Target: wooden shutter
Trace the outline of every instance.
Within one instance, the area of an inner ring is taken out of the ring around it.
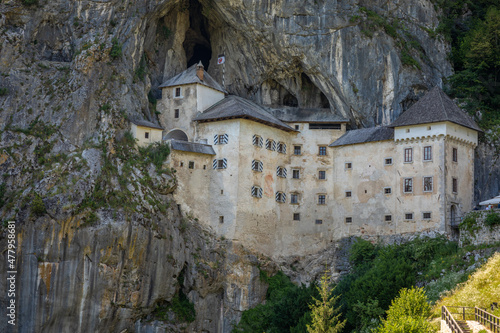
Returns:
[[[223,134],[222,140],[221,144],[227,144],[228,142],[228,134]]]
[[[275,199],[278,203],[280,200],[280,196],[281,198],[280,192],[276,192],[275,197]]]
[[[219,135],[215,134],[217,135],[214,135],[214,145],[220,144],[219,143]]]
[[[251,196],[256,196],[258,194],[254,191],[256,191],[256,187],[254,186],[252,186],[251,191]],[[255,192],[255,195],[254,194]]]
[[[286,201],[286,194],[284,193],[282,193],[281,198],[282,199],[281,202],[285,203]]]
[[[261,198],[262,198],[262,192],[263,194],[262,188],[259,187],[258,190],[258,197]]]
[[[259,137],[259,147],[263,147],[263,138],[261,137]]]
[[[223,160],[223,168],[226,169],[227,167],[227,160],[225,157]]]
[[[276,175],[279,176],[280,176],[281,173],[280,170],[281,167],[279,165],[276,169]]]
[[[283,154],[286,154],[286,144],[283,143],[283,152],[282,150]]]
[[[288,169],[284,168],[282,170],[282,175],[285,179],[287,176],[287,170]]]
[[[217,169],[217,159],[214,159],[213,162],[213,169]]]
[[[274,141],[272,141],[272,146],[271,150],[275,151],[276,149],[276,142]]]
[[[257,135],[253,135],[252,141],[253,145],[258,146],[259,141]]]
[[[258,170],[258,164],[255,162],[257,162],[256,160],[252,160],[252,164],[251,169],[254,170]]]
[[[258,170],[259,172],[263,172],[263,162],[260,161],[258,166]]]

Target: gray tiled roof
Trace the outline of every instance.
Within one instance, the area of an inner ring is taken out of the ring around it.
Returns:
[[[190,84],[197,83],[220,91],[226,93],[225,89],[223,89],[221,85],[214,79],[205,71],[203,76],[204,80],[202,82],[199,78],[196,73],[198,64],[194,64],[186,70],[162,83],[159,87],[160,88]]]
[[[390,127],[396,127],[430,123],[448,121],[479,131],[481,130],[474,121],[451,100],[440,88],[436,86],[412,106],[390,125]]]
[[[280,120],[286,122],[303,122],[320,123],[324,122],[333,123],[339,123],[348,122],[348,120],[339,115],[334,113],[328,108],[300,108],[286,107],[288,108],[276,109],[271,109],[270,113]]]
[[[165,130],[162,127],[156,124],[149,121],[144,120],[140,120],[132,119],[129,121],[133,123],[136,125],[140,126],[153,128],[161,130]]]
[[[195,121],[202,122],[239,118],[250,119],[254,121],[264,123],[271,126],[276,127],[285,131],[295,131],[293,128],[273,116],[263,107],[243,98],[232,95],[225,98],[212,106],[202,113],[198,114],[194,119]]]
[[[204,144],[185,141],[175,140],[173,139],[169,142],[171,142],[171,148],[174,150],[190,152],[211,155],[216,155],[215,151],[211,145]]]
[[[369,142],[381,141],[392,140],[394,137],[394,129],[383,126],[379,127],[365,128],[361,129],[353,130],[347,132],[342,136],[331,144],[330,143],[330,147],[335,147],[349,145],[364,143]]]

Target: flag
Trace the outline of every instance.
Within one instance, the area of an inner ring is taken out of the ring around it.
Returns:
[[[218,57],[217,64],[220,65],[225,63],[225,56],[223,55],[219,55]]]

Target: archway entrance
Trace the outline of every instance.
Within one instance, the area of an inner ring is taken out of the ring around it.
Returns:
[[[183,141],[188,141],[188,137],[186,133],[184,131],[177,129],[176,129],[167,133],[164,138],[165,142],[167,140],[173,139]]]

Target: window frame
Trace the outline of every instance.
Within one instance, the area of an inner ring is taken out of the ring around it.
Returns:
[[[391,195],[392,193],[392,187],[384,187],[384,195]],[[387,191],[388,189],[388,193]]]
[[[452,147],[452,162],[458,163],[458,148],[454,147]]]
[[[174,87],[174,93],[173,91],[174,98],[182,98],[182,90],[180,86],[178,87]]]
[[[412,212],[405,212],[404,215],[404,220],[407,221],[413,221],[414,219],[414,213]]]
[[[292,179],[298,179],[302,178],[300,176],[300,169],[296,168],[293,168],[292,171]],[[297,172],[297,177],[295,177],[295,175]]]
[[[425,193],[429,193],[433,192],[433,187],[434,183],[433,180],[433,176],[425,176],[423,177],[422,178],[422,184],[423,192]],[[430,178],[430,189],[427,189],[426,191],[426,179],[427,179]]]
[[[320,205],[326,205],[326,194],[317,194],[317,204]]]
[[[351,224],[352,222],[352,217],[348,216],[350,217],[345,217],[344,222],[347,224]]]
[[[318,145],[318,156],[328,156],[327,153],[327,146],[325,145]],[[324,154],[321,153],[324,152]]]
[[[286,201],[286,194],[284,192],[280,191],[276,191],[275,196],[275,201],[279,203],[285,203]]]
[[[293,213],[293,221],[300,221],[300,213]]]
[[[389,166],[393,165],[393,158],[391,157],[387,157],[385,158],[384,159],[384,166]],[[390,163],[387,163],[388,160],[390,160]]]
[[[350,189],[349,191],[345,191],[345,197],[348,198],[352,198],[352,192]]]
[[[194,169],[195,167],[195,162],[193,161],[189,161],[188,164],[188,169]]]
[[[422,212],[422,219],[425,220],[431,220],[432,218],[432,212],[428,211],[424,212]],[[429,214],[429,216],[427,217],[424,215]]]
[[[180,117],[180,109],[174,109],[174,119],[179,119]]]
[[[318,180],[326,180],[326,170],[318,170]],[[321,177],[321,173],[323,173],[323,177]]]
[[[425,162],[429,162],[433,161],[433,151],[432,146],[424,146],[423,149],[423,161]],[[429,158],[426,158],[427,157]]]
[[[287,178],[287,171],[286,167],[282,166],[278,166],[276,170],[276,173],[277,177],[283,178]]]
[[[262,188],[260,186],[254,185],[253,185],[251,189],[251,196],[258,199],[262,198]]]
[[[405,148],[404,149],[404,163],[413,163],[413,147],[407,147]]]
[[[323,220],[321,219],[315,219],[315,223],[316,225],[320,225],[323,224]]]
[[[259,160],[252,160],[252,165],[251,167],[252,171],[261,172],[263,172],[263,162]]]
[[[352,162],[345,162],[344,165],[344,169],[347,170],[352,170]]]
[[[271,151],[275,151],[276,147],[275,142],[273,139],[266,139],[265,147],[266,149]]]
[[[392,219],[392,215],[390,214],[386,215],[384,215],[384,222],[390,222],[394,221]]]
[[[294,146],[294,151],[293,155],[297,156],[301,156],[302,154],[302,145],[295,145],[294,143],[293,148]],[[297,155],[296,151],[297,153],[297,147],[299,152]]]
[[[290,204],[296,205],[300,204],[300,194],[296,192],[292,192],[294,193],[290,193]],[[295,201],[294,203],[294,199],[295,197]]]
[[[452,192],[455,194],[459,193],[458,192],[458,178],[454,177],[452,177]]]
[[[406,177],[408,178],[403,178],[403,193],[407,194],[409,193],[413,193],[413,177]],[[409,181],[410,182],[409,187],[410,185],[411,189],[410,191],[407,191],[407,181]]]
[[[252,138],[252,142],[253,146],[257,147],[262,148],[263,144],[263,140],[261,136],[254,134]]]
[[[286,144],[283,142],[279,141],[276,146],[276,150],[277,152],[282,154],[286,154]]]
[[[143,138],[148,139],[150,139],[150,134],[149,136],[150,132],[144,132],[144,136],[146,136]]]

